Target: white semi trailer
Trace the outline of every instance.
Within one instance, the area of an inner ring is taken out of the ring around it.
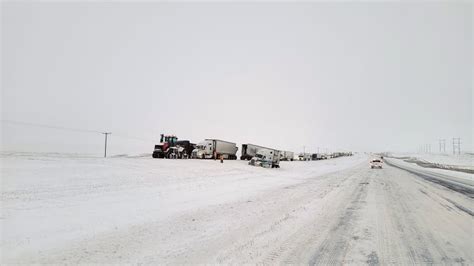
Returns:
[[[256,156],[258,150],[263,149],[272,149],[261,146],[247,143],[248,144],[242,144],[241,155],[240,159],[243,160],[249,160]]]
[[[233,160],[238,159],[236,155],[238,148],[235,143],[216,139],[205,139],[204,141],[199,143],[193,151],[192,156],[193,158],[206,159],[218,159],[222,156],[225,159],[229,159]]]

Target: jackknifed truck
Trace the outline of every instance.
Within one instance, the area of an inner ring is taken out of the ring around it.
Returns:
[[[275,149],[265,148],[259,148],[255,156],[249,161],[249,165],[258,166],[260,166],[266,168],[279,168],[280,156],[280,151]]]
[[[248,144],[242,144],[241,155],[240,159],[243,160],[250,160],[254,157],[255,157],[259,149],[270,149],[265,147],[253,144],[246,143]]]

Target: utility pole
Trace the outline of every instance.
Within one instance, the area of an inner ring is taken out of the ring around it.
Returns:
[[[105,136],[105,147],[104,154],[104,158],[106,158],[107,154],[107,138],[110,133],[111,135],[111,132],[103,132],[102,134],[106,135]]]
[[[317,154],[320,154],[320,149],[321,148],[317,147]]]
[[[458,138],[453,138],[453,154],[456,154],[457,151],[458,156],[461,152],[461,140],[458,136]]]
[[[303,151],[304,149],[303,154],[307,154],[305,152],[305,146],[303,146]]]

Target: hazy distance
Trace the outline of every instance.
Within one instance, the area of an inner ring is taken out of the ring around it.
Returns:
[[[217,138],[242,143],[252,143],[299,152],[306,146],[306,151],[326,150],[381,151],[416,151],[421,145],[430,144],[433,152],[438,152],[438,139],[446,139],[446,148],[450,153],[453,137],[461,137],[463,151],[472,150],[473,116],[473,102],[472,4],[468,3],[264,3],[192,3],[14,3],[2,2],[2,70],[1,119],[87,130],[112,132],[109,147],[111,153],[150,153],[160,133],[175,134],[180,138],[198,142],[205,138]],[[35,151],[89,153],[102,154],[103,135],[13,124],[1,123],[2,151]]]

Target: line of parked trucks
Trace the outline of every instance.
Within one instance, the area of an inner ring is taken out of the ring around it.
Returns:
[[[319,160],[323,160],[328,159],[341,157],[346,156],[351,156],[354,154],[351,152],[336,152],[332,153],[328,153],[326,154],[318,153],[300,153],[298,156],[298,160],[303,161]]]
[[[233,160],[237,159],[237,155],[238,148],[236,143],[217,139],[207,139],[197,144],[192,143],[188,140],[179,140],[175,135],[167,135],[161,134],[160,144],[155,145],[152,157],[157,158],[182,159],[192,158],[195,159],[224,159]],[[285,151],[252,144],[242,144],[241,156],[240,160],[249,160],[249,165],[259,166],[267,168],[279,168],[280,161],[289,161],[298,160],[303,161],[327,159],[343,156],[349,156],[353,153],[332,153],[331,155],[323,154],[300,153],[296,158],[292,151]]]

